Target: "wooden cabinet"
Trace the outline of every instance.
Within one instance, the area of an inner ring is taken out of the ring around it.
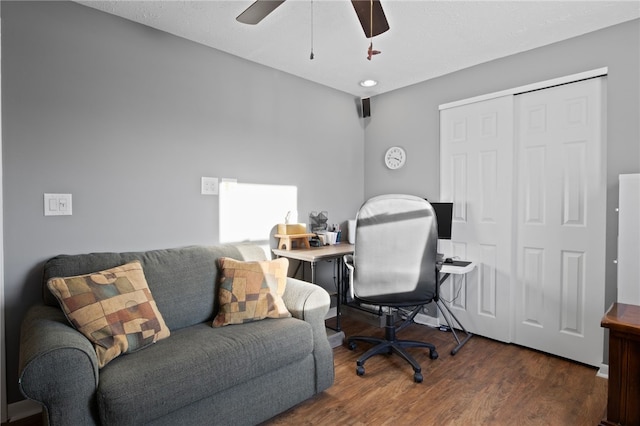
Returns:
[[[615,425],[640,426],[640,306],[620,303],[614,303],[602,319],[601,325],[610,330],[609,341],[609,372],[607,413],[606,418],[601,421],[600,425]]]

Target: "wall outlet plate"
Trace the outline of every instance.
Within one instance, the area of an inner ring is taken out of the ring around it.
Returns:
[[[219,187],[218,178],[216,177],[201,177],[201,195],[218,195],[219,190],[218,185]]]
[[[72,215],[72,194],[58,194],[44,193],[44,215],[49,216]]]

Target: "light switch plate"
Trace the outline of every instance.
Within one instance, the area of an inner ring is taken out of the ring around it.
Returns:
[[[219,190],[218,185],[218,177],[201,177],[201,195],[218,195]]]
[[[72,194],[50,194],[44,193],[44,215],[49,216],[72,215]]]

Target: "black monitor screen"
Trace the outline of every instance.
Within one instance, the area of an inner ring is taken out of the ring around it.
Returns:
[[[452,225],[452,221],[453,203],[447,202],[430,202],[433,208],[436,216],[438,227],[438,239],[451,239]]]

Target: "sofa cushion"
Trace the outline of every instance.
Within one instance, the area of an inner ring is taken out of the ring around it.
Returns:
[[[220,309],[213,322],[213,327],[219,327],[231,324],[239,324],[269,318],[283,318],[291,316],[282,299],[285,290],[288,268],[288,259],[282,258],[270,261],[257,261],[247,262],[223,257],[218,259],[220,272],[220,282],[219,297]]]
[[[288,365],[299,363],[312,357],[313,343],[312,328],[307,322],[293,318],[267,319],[231,327],[213,328],[208,322],[171,332],[171,338],[163,340],[144,350],[116,359],[101,370],[97,398],[102,424],[142,424],[210,396],[239,385]],[[312,373],[309,380],[316,380]]]
[[[136,351],[169,336],[170,332],[158,310],[147,284],[140,262],[136,261],[121,266],[80,276],[52,278],[47,283],[49,289],[58,300],[64,312],[71,324],[94,344],[100,369],[120,354]]]

